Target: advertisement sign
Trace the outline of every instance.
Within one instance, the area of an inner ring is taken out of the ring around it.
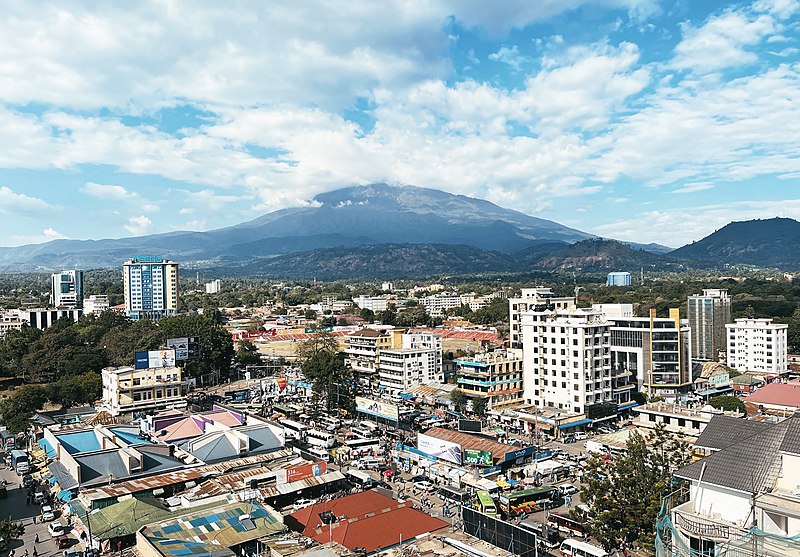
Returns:
[[[527,457],[532,455],[536,452],[537,446],[531,446],[522,449],[511,451],[505,454],[504,459],[505,462],[513,461],[518,459]]]
[[[131,258],[133,263],[162,263],[163,261],[162,256],[144,255],[142,256],[135,256]]]
[[[175,350],[171,349],[165,349],[161,350],[149,351],[148,356],[149,368],[153,368],[174,367],[176,362],[175,357]]]
[[[135,352],[135,369],[147,369],[149,366],[149,356],[148,352],[144,351],[145,352]]]
[[[461,445],[440,439],[420,433],[417,434],[417,448],[421,451],[432,456],[457,464],[461,465],[462,455]]]
[[[458,431],[465,432],[476,433],[480,433],[482,430],[482,424],[480,420],[458,419]]]
[[[310,463],[291,468],[278,470],[276,476],[276,485],[280,485],[308,479],[312,477],[320,476],[328,471],[326,462],[322,461],[315,463]]]
[[[185,361],[197,357],[197,338],[193,338],[184,337],[180,338],[167,339],[166,343],[166,347],[175,350],[175,359],[178,361]]]
[[[399,410],[397,406],[383,401],[378,401],[362,397],[356,397],[356,407],[357,411],[390,420],[395,421],[399,421]]]
[[[466,464],[482,466],[492,466],[493,461],[492,458],[492,453],[488,451],[469,449],[465,449],[463,452],[463,463]]]

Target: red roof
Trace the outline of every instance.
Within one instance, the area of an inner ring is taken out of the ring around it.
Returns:
[[[411,508],[411,503],[400,503],[373,490],[370,490],[306,507],[288,516],[286,522],[287,526],[320,543],[327,543],[331,535],[328,525],[323,524],[318,514],[331,510],[339,519],[332,527],[332,539],[350,550],[363,547],[369,553],[393,546],[425,533],[448,527],[448,523]]]
[[[753,393],[747,396],[744,400],[751,403],[776,405],[788,407],[800,408],[800,383],[770,383],[760,388]]]

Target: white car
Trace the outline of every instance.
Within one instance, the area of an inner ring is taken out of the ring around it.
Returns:
[[[65,530],[64,526],[59,522],[51,522],[48,526],[48,531],[51,535],[51,536],[55,538],[64,534],[65,534]]]
[[[293,508],[296,512],[302,509],[315,504],[316,503],[314,500],[306,499],[299,499],[293,504]]]
[[[418,481],[413,484],[416,489],[426,492],[426,493],[433,489],[433,485],[431,482],[427,481]]]
[[[42,511],[41,516],[42,520],[47,522],[55,520],[55,516],[52,507],[48,506],[43,506],[41,510]]]
[[[568,495],[576,493],[580,490],[573,484],[565,483],[567,484],[562,484],[558,486],[560,491],[562,495]]]

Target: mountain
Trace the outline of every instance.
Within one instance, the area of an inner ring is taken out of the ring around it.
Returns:
[[[685,267],[678,261],[671,257],[635,248],[625,243],[614,240],[598,239],[588,239],[570,245],[561,250],[544,256],[531,262],[537,269],[555,271],[578,271],[591,272],[628,271],[633,274],[641,268],[653,271],[681,270]]]
[[[800,222],[787,218],[773,218],[771,219],[732,222],[704,238],[670,252],[669,256],[703,264],[744,264],[762,267],[770,267],[788,270],[800,270]]]
[[[158,254],[194,267],[215,267],[222,261],[245,260],[255,256],[266,257],[338,247],[349,248],[375,244],[432,244],[463,245],[489,251],[511,254],[543,242],[559,242],[570,243],[592,237],[588,234],[556,223],[497,206],[487,201],[425,188],[373,184],[346,188],[318,195],[305,207],[282,209],[238,225],[205,232],[177,232],[129,238],[96,240],[56,240],[42,244],[0,249],[0,268],[8,271],[51,270],[74,268],[116,267],[133,255]]]

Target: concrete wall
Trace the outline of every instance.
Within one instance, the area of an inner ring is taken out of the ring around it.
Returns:
[[[752,522],[750,495],[745,493],[735,491],[718,486],[703,484],[699,488],[697,482],[692,482],[691,491],[691,499],[694,504],[694,511],[713,519],[719,518],[726,521],[744,526]]]

